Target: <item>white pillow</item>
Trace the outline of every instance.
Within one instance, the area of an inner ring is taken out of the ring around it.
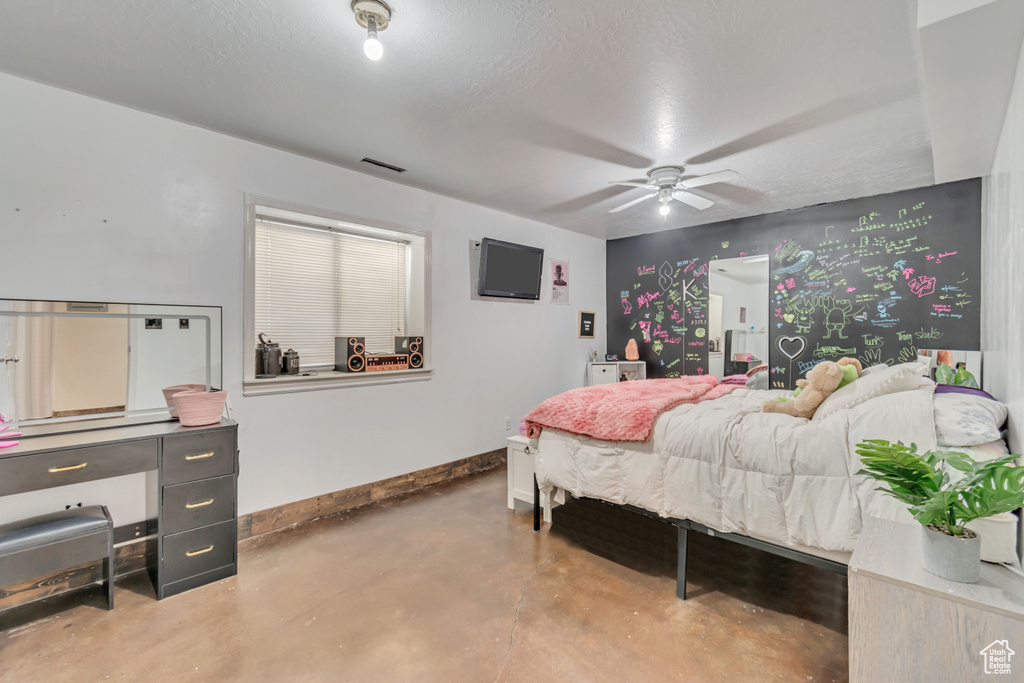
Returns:
[[[933,400],[937,445],[945,447],[963,447],[984,444],[1000,439],[1000,427],[1007,418],[1007,409],[1004,404],[984,397],[958,393],[942,393],[934,395]]]
[[[872,366],[862,369],[861,377],[871,373],[879,369],[886,369],[890,367],[889,365],[883,363]]]
[[[837,411],[858,405],[878,396],[916,389],[921,385],[923,375],[926,369],[924,365],[916,362],[887,367],[872,367],[870,373],[839,389],[832,394],[819,406],[812,419],[817,420],[823,419]]]

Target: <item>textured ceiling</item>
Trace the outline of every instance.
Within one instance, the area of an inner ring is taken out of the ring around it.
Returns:
[[[927,185],[934,175],[920,75],[914,0],[617,0],[392,0],[392,25],[379,35],[386,54],[375,63],[362,55],[363,37],[346,0],[177,0],[161,2],[130,0],[6,0],[0,28],[0,70],[309,156],[579,232],[613,238]],[[642,195],[643,189],[608,186],[612,180],[641,179],[651,166],[685,164],[687,176],[734,168],[741,178],[693,191],[718,203],[704,212],[676,203],[667,219],[658,216],[653,200],[610,216],[608,209]],[[399,176],[358,163],[367,156],[409,169]]]

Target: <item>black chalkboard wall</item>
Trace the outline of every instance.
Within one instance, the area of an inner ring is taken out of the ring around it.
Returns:
[[[769,254],[769,362],[772,388],[790,388],[814,363],[849,355],[859,358],[865,366],[914,360],[917,348],[980,350],[980,179],[965,181],[609,241],[607,247],[608,351],[621,353],[630,337],[638,340],[649,378],[708,373],[707,321],[709,260]]]

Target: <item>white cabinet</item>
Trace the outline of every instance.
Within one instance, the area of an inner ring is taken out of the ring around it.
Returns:
[[[627,381],[646,379],[646,364],[642,361],[611,361],[607,362],[593,362],[588,364],[587,385],[609,384],[621,381],[624,376]]]
[[[532,505],[533,501],[535,467],[534,462],[536,451],[527,438],[520,435],[507,437],[508,499],[507,503],[509,509],[514,509],[515,500],[519,500]],[[541,494],[541,503],[544,521],[550,524],[552,507],[563,503],[565,494],[560,488],[552,497]]]

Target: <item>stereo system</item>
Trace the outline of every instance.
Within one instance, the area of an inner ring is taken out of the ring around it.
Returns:
[[[424,338],[420,336],[395,337],[395,352],[391,354],[367,354],[365,347],[365,337],[335,337],[335,370],[341,372],[373,372],[422,368],[424,363]]]
[[[422,336],[410,336],[406,337],[395,337],[395,353],[407,353],[409,357],[408,360],[408,368],[417,369],[423,366],[425,349],[424,348],[424,341]]]

